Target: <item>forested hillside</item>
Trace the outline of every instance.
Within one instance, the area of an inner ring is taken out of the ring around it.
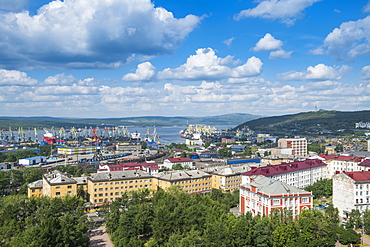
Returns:
[[[215,116],[193,117],[171,117],[153,116],[133,117],[111,118],[85,118],[81,119],[73,118],[63,118],[41,117],[0,117],[0,129],[16,128],[20,127],[27,128],[42,128],[44,127],[49,128],[53,127],[60,128],[60,127],[69,128],[73,127],[80,128],[87,126],[97,126],[101,125],[108,126],[172,126],[176,125],[183,126],[189,124],[225,125],[232,125],[234,126],[240,123],[254,119],[259,118],[260,116],[248,114],[240,114],[237,113],[233,114],[227,114]]]
[[[260,133],[268,133],[281,136],[290,135],[338,135],[353,134],[361,130],[359,129],[355,130],[355,123],[362,121],[365,122],[370,120],[370,111],[343,112],[339,111],[324,111],[320,111],[308,112],[289,115],[278,116],[261,118],[245,122],[236,127],[240,129],[244,126],[248,126],[251,129]]]

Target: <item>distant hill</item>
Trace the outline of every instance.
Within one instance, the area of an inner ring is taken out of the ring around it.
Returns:
[[[86,126],[91,127],[100,126],[104,125],[105,126],[176,126],[174,125],[183,126],[189,124],[225,125],[235,126],[243,122],[259,118],[260,116],[248,114],[237,113],[233,114],[227,114],[215,116],[195,117],[173,117],[151,116],[136,117],[114,118],[106,118],[102,119],[98,118],[82,118],[84,119],[71,118],[35,117],[0,117],[0,129],[8,129],[10,126],[12,129],[21,127],[24,128],[49,128],[53,127],[60,128],[62,127],[67,128],[73,127],[82,128]]]
[[[235,129],[241,129],[243,126],[247,126],[251,129],[260,133],[268,133],[279,136],[290,136],[299,135],[304,136],[327,135],[332,135],[336,136],[340,135],[351,134],[358,132],[365,131],[360,129],[355,129],[355,123],[362,121],[365,122],[370,120],[370,111],[340,112],[342,111],[331,111],[319,110],[321,111],[308,112],[289,115],[267,117],[251,120],[239,125]]]

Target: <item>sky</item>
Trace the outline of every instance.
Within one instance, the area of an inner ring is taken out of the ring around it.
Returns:
[[[0,0],[0,116],[28,117],[33,116],[84,118],[111,118],[153,116],[210,116],[233,113],[244,113],[267,116],[281,115],[318,110],[358,111],[370,109],[370,1],[366,0],[209,0],[70,0],[58,1],[36,0]]]

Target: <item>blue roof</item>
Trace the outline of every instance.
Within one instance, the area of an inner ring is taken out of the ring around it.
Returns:
[[[37,156],[33,157],[25,158],[23,159],[29,160],[38,159],[38,158],[42,159],[43,158],[47,158],[44,156]]]

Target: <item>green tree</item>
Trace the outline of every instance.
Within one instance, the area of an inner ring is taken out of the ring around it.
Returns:
[[[230,149],[228,148],[222,148],[218,150],[218,156],[221,158],[230,158],[232,155],[232,153]]]
[[[338,231],[339,238],[339,242],[344,245],[356,244],[360,244],[361,242],[361,235],[355,231],[351,228],[348,228],[346,229],[342,227],[340,227]]]
[[[311,185],[306,187],[305,190],[310,191],[312,192],[315,198],[329,197],[332,196],[333,191],[332,184],[332,179],[320,179],[313,184]]]

